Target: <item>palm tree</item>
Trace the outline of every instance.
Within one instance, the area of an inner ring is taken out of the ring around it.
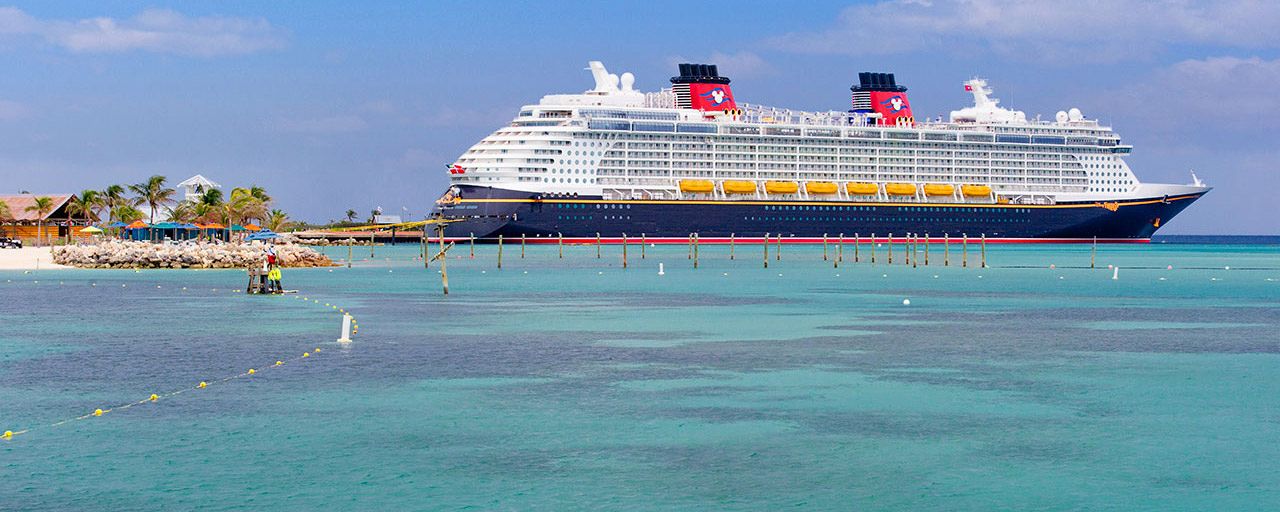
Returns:
[[[9,206],[5,201],[0,200],[0,221],[8,220],[12,219],[12,214]]]
[[[202,194],[199,199],[199,203],[210,206],[217,206],[222,204],[223,200],[223,194],[220,189],[212,188]]]
[[[198,216],[195,210],[200,203],[192,201],[182,201],[173,207],[169,213],[168,220],[173,222],[186,223],[194,221]]]
[[[352,209],[348,209],[345,213],[346,218],[348,222],[354,222],[357,215],[356,211]]]
[[[264,188],[256,185],[252,185],[249,189],[249,194],[258,199],[264,203],[270,203],[274,200],[266,193]]]
[[[34,203],[26,207],[25,211],[35,212],[37,216],[37,245],[39,245],[42,235],[43,219],[52,212],[53,206],[52,198],[44,196],[34,198]]]
[[[274,209],[269,212],[269,217],[267,221],[267,225],[268,229],[277,232],[281,231],[286,228],[290,221],[287,214],[283,211],[278,209]]]
[[[164,186],[167,178],[160,175],[153,175],[145,182],[129,186],[129,189],[137,195],[141,202],[147,204],[150,208],[150,219],[153,224],[158,207],[172,203],[175,190]]]
[[[82,215],[91,221],[96,220],[96,216],[95,210],[101,205],[101,199],[98,191],[87,189],[81,192],[78,196],[72,196],[67,206],[68,217],[75,215]],[[71,232],[70,225],[68,226],[67,239],[70,242]]]
[[[131,205],[122,205],[113,210],[113,213],[118,221],[123,222],[127,224],[139,220],[146,215]]]
[[[118,216],[117,210],[127,207],[131,209],[136,208],[140,203],[138,199],[125,197],[126,187],[122,185],[112,185],[100,192],[103,204],[108,210],[108,214],[107,218],[110,220],[125,221],[119,214]]]

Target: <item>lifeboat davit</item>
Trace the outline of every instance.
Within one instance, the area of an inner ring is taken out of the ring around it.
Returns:
[[[809,194],[816,194],[825,195],[836,194],[838,190],[838,186],[832,182],[811,181],[806,183],[805,188]]]
[[[878,185],[874,183],[862,182],[851,182],[846,184],[846,190],[849,195],[871,196],[877,194],[879,190]]]
[[[757,186],[755,182],[750,181],[730,180],[722,181],[722,188],[725,193],[730,194],[753,194],[757,191]]]
[[[710,193],[714,191],[714,183],[709,180],[681,180],[679,185],[682,192],[691,193]]]
[[[928,196],[953,196],[955,190],[953,186],[948,184],[926,184],[924,187],[924,193]]]
[[[799,187],[796,182],[786,181],[765,181],[765,189],[767,193],[774,194],[793,194],[799,191]]]
[[[916,185],[907,183],[887,183],[885,186],[885,192],[890,195],[897,196],[914,196],[917,190]]]
[[[991,187],[986,185],[964,185],[961,187],[963,195],[970,197],[988,197],[991,195],[992,191]]]

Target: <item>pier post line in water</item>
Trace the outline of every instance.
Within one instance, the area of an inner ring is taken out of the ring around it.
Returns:
[[[694,234],[690,233],[687,238],[688,251],[687,252],[687,259],[692,260],[693,258],[693,235]]]
[[[698,234],[696,233],[692,234],[693,240],[693,268],[696,269],[699,267],[699,242],[700,242]]]
[[[1093,238],[1092,248],[1091,250],[1090,269],[1095,269],[1097,246],[1097,239],[1096,234]]]
[[[376,231],[371,229],[370,238],[370,259],[374,258],[375,236]]]
[[[944,232],[944,267],[949,266],[949,234]]]
[[[526,235],[523,232],[521,235],[521,259],[524,259],[525,257]]]
[[[781,257],[782,235],[780,232],[777,236],[776,241],[777,244],[775,248],[775,260],[780,262]]]
[[[497,255],[497,269],[501,270],[502,266],[503,242],[503,235],[499,234],[498,240]]]
[[[876,261],[876,240],[875,233],[871,233],[870,245],[871,251],[871,255],[870,262],[874,265]]]
[[[349,236],[348,241],[348,251],[347,264],[347,268],[351,268],[352,263],[351,262],[353,258],[353,246],[354,238]]]
[[[735,234],[731,232],[730,241],[730,260],[735,260]]]
[[[892,250],[893,246],[893,236],[892,232],[889,232],[887,240],[887,246],[888,258],[887,260],[890,265],[893,263],[893,254]]]
[[[844,234],[840,232],[838,239],[837,261],[843,262],[842,258],[843,246],[845,242],[844,239]]]
[[[764,237],[763,250],[764,256],[763,267],[767,269],[769,262],[769,233],[765,233]]]
[[[437,226],[437,234],[439,239],[440,249],[439,257],[441,261],[441,273],[443,293],[446,297],[449,293],[449,288],[447,274],[447,248],[444,242],[444,231],[445,227],[442,223]]]
[[[908,232],[904,240],[904,265],[912,265],[912,258],[914,250],[913,246],[912,237],[912,233]]]
[[[625,270],[628,266],[627,255],[627,247],[628,245],[627,236],[625,232],[622,235],[622,266]]]
[[[930,237],[927,232],[925,235],[924,265],[929,267],[929,249]]]
[[[597,232],[597,245],[597,259],[601,259],[602,256],[601,251],[601,247],[602,243],[601,240],[601,236],[599,232]]]
[[[475,255],[475,250],[474,252],[475,244],[475,240],[474,233],[469,233],[470,245],[470,259],[474,259]]]
[[[967,268],[967,233],[962,233],[962,268]]]
[[[984,232],[981,239],[981,268],[987,268],[986,257],[986,238]]]
[[[859,233],[855,233],[855,243],[854,262],[859,264],[860,260],[860,237]]]
[[[559,258],[563,260],[563,235],[562,233],[558,233],[558,238]]]
[[[646,244],[646,234],[642,232],[642,240],[641,244],[642,248],[642,260],[646,259],[646,251],[647,253]]]
[[[828,237],[827,233],[823,233],[823,250],[824,248],[823,257],[823,261],[828,261]]]

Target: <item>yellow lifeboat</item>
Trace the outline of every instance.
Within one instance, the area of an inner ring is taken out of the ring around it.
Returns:
[[[880,189],[876,183],[859,182],[851,182],[846,184],[846,190],[849,195],[860,195],[865,196],[876,195]]]
[[[708,180],[680,180],[680,191],[687,193],[710,193],[714,191],[714,185],[712,181]]]
[[[806,183],[805,188],[809,194],[817,194],[828,195],[837,193],[838,189],[837,185],[832,182],[811,181]]]
[[[725,193],[730,194],[754,194],[757,189],[756,183],[751,181],[727,180],[722,182],[722,188]]]
[[[961,187],[963,195],[970,197],[988,197],[991,195],[992,191],[991,187],[986,185],[964,185]]]
[[[950,196],[954,194],[954,186],[947,184],[924,184],[924,193],[928,196]]]
[[[798,192],[799,188],[797,182],[785,181],[765,181],[765,189],[767,193],[774,194],[792,194]]]
[[[890,195],[897,196],[911,196],[915,195],[917,189],[914,184],[904,183],[887,183],[885,186],[885,192]]]

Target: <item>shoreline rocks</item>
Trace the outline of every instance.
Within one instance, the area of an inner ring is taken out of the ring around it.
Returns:
[[[158,244],[136,241],[108,240],[96,244],[54,247],[53,252],[53,263],[81,268],[107,269],[164,268],[193,268],[197,269],[244,268],[261,265],[265,257],[266,245],[260,242],[221,244],[200,243]],[[290,268],[321,267],[336,266],[328,257],[308,247],[286,244],[275,244],[277,258],[283,267]]]

